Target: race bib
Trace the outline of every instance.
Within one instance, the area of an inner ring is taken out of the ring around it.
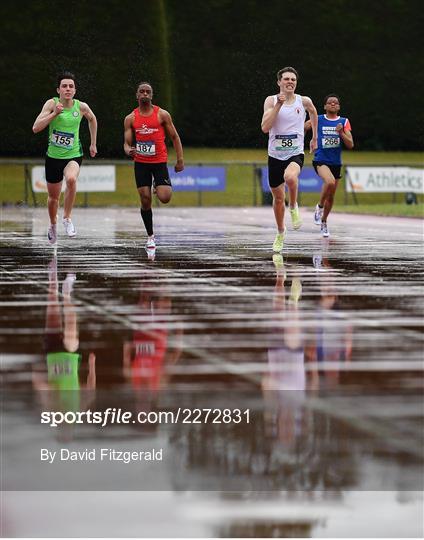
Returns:
[[[74,142],[74,134],[65,132],[58,131],[53,129],[51,136],[51,144],[56,147],[67,149],[72,149]]]
[[[327,136],[322,138],[322,148],[325,149],[332,148],[336,148],[340,146],[340,137],[336,136]]]
[[[155,156],[156,152],[155,142],[151,141],[137,141],[136,144],[136,151],[138,155],[147,156]]]
[[[48,366],[48,372],[50,376],[57,376],[68,375],[72,374],[72,365],[70,361],[69,360],[65,360],[63,361],[56,362]]]
[[[290,152],[297,151],[299,147],[298,138],[299,137],[295,134],[291,135],[275,135],[274,149],[275,151],[284,153],[285,152]]]

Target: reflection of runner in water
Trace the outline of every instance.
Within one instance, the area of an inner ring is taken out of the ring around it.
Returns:
[[[96,386],[95,361],[95,353],[90,353],[88,359],[88,374],[85,384],[81,385],[80,380],[80,372],[82,356],[79,350],[79,336],[76,310],[72,298],[73,285],[76,279],[75,274],[68,273],[62,284],[62,295],[59,294],[59,288],[56,257],[49,263],[49,286],[47,302],[45,337],[45,343],[47,374],[38,371],[33,374],[33,385],[38,390],[45,391],[40,393],[41,398],[51,410],[76,411],[83,409],[89,396],[84,395],[82,400],[81,389],[94,390]],[[58,298],[62,297],[62,305]]]
[[[181,345],[182,329],[170,329],[170,319],[172,315],[172,301],[170,296],[161,290],[154,288],[154,284],[143,284],[138,304],[139,308],[137,318],[140,322],[140,327],[133,331],[133,341],[124,343],[123,358],[123,368],[125,377],[130,380],[134,389],[145,389],[155,394],[164,386],[166,379],[165,369],[166,365],[176,363],[181,353]]]
[[[317,370],[321,375],[321,385],[333,386],[338,384],[340,375],[339,363],[350,362],[352,354],[352,340],[353,330],[350,323],[341,312],[335,284],[335,278],[334,271],[326,257],[320,253],[313,256],[314,267],[318,270],[317,276],[321,295],[316,310],[315,341],[314,354]],[[330,363],[335,363],[333,370]],[[320,368],[325,363],[325,369]]]
[[[286,278],[286,273],[282,256],[275,254],[273,259],[276,270],[276,281],[273,299],[273,309],[276,320],[280,323],[273,333],[273,338],[268,351],[268,374],[262,379],[262,387],[265,394],[270,400],[272,396],[277,403],[277,428],[278,438],[283,442],[291,445],[299,432],[302,420],[302,407],[306,386],[304,337],[299,314],[299,302],[303,288],[300,279],[293,277],[291,286],[289,298],[286,298],[285,282]]]
[[[270,338],[268,353],[268,371],[261,381],[266,406],[264,417],[269,449],[269,470],[275,474],[274,486],[284,490],[336,489],[352,485],[352,458],[344,427],[334,420],[332,412],[325,411],[325,389],[339,385],[339,366],[329,370],[327,362],[336,351],[334,336],[343,337],[344,329],[328,310],[333,310],[334,291],[324,279],[320,280],[321,294],[316,307],[311,307],[311,297],[307,301],[300,300],[301,283],[294,276],[290,290],[285,286],[286,276],[282,258],[273,257],[277,272],[273,301],[273,311],[276,327]],[[325,338],[321,343],[317,337],[322,329],[333,331],[331,344]],[[326,363],[323,377],[321,373],[319,356],[322,352]],[[317,272],[318,280],[325,276],[325,272]],[[310,271],[307,275],[308,285],[311,281]],[[318,320],[312,319],[316,310]],[[343,454],[343,461],[337,458]]]

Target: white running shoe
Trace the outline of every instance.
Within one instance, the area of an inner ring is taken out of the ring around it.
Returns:
[[[70,273],[68,273],[62,285],[62,294],[66,295],[70,295],[73,289],[73,285],[77,278],[76,279],[76,274]]]
[[[145,249],[154,249],[156,248],[155,239],[154,235],[152,235],[148,237],[145,247],[147,248]]]
[[[314,217],[314,222],[317,226],[321,225],[321,223],[323,212],[323,208],[322,208],[317,204],[315,208]]]
[[[57,259],[56,254],[49,263],[48,268],[49,282],[55,281],[56,283],[57,279]]]
[[[64,218],[62,222],[63,222],[64,229],[66,234],[70,237],[74,237],[76,235],[76,231],[75,227],[72,222],[70,218]]]
[[[321,233],[324,238],[329,237],[330,235],[329,229],[326,222],[322,222],[321,225]]]
[[[153,261],[155,260],[156,250],[155,248],[146,248],[147,257],[149,261]]]
[[[52,245],[56,244],[57,240],[57,228],[56,224],[50,224],[49,228],[48,229],[47,235],[49,243]]]

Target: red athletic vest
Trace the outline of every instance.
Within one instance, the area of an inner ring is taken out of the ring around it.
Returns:
[[[159,390],[164,366],[163,365],[168,344],[168,332],[166,328],[154,328],[149,332],[135,331],[132,346],[134,353],[131,363],[131,376],[133,387],[147,387],[151,390]]]
[[[135,132],[136,144],[136,153],[133,159],[137,162],[146,163],[158,163],[167,162],[167,149],[165,143],[165,131],[158,118],[159,107],[154,105],[152,114],[148,116],[142,116],[138,108],[134,109],[134,118],[133,127]]]

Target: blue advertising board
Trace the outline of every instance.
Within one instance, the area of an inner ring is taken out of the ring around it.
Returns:
[[[301,172],[299,178],[299,192],[320,192],[322,185],[322,181],[313,168],[314,167],[304,167]],[[262,182],[262,191],[266,193],[270,191],[268,180],[268,167],[261,167],[262,177],[261,184]]]
[[[170,170],[170,174],[172,185],[174,191],[225,191],[226,187],[226,171],[225,167],[194,166],[187,166],[180,174]]]

